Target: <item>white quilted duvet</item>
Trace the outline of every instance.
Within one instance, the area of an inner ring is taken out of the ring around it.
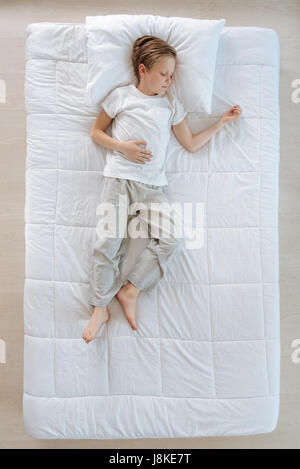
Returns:
[[[244,112],[240,120],[226,126],[201,150],[193,154],[186,151],[172,133],[167,160],[168,194],[170,201],[203,202],[205,206],[204,246],[200,249],[185,250],[173,261],[165,278],[151,293],[142,292],[138,300],[137,316],[138,332],[132,331],[115,297],[110,304],[111,320],[101,329],[97,338],[88,345],[80,338],[91,312],[87,302],[89,270],[96,224],[95,211],[99,200],[106,149],[90,141],[89,130],[100,108],[84,105],[87,68],[85,24],[35,23],[27,26],[25,95],[27,119],[26,198],[25,212],[26,278],[24,288],[24,317],[25,325],[23,414],[27,433],[36,438],[102,439],[247,435],[272,432],[277,425],[279,409],[280,373],[280,338],[278,228],[279,109],[279,40],[274,30],[252,27],[225,27],[219,44],[211,116],[201,113],[188,113],[187,120],[194,134],[215,122],[231,105],[240,104]],[[125,278],[147,239],[132,240],[122,272]]]

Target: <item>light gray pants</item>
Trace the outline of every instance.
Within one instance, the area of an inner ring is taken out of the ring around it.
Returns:
[[[92,252],[89,287],[89,305],[102,306],[108,305],[119,290],[123,285],[120,274],[120,266],[124,259],[130,238],[143,237],[148,239],[147,247],[136,260],[135,266],[127,278],[134,285],[141,290],[149,290],[156,286],[160,279],[164,276],[169,263],[181,250],[183,246],[183,237],[178,235],[178,229],[176,217],[165,192],[165,186],[152,185],[132,180],[109,177],[104,176],[103,184],[100,199],[101,210],[97,206],[97,214],[103,215],[108,213],[105,207],[106,202],[111,208],[109,219],[101,217],[96,226],[96,239]],[[137,229],[137,223],[129,227],[131,220],[140,222],[139,226],[143,231]],[[168,207],[165,211],[162,207]],[[108,230],[104,230],[108,225]],[[140,235],[136,235],[139,230]]]

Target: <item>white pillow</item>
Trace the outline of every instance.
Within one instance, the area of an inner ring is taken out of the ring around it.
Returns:
[[[132,45],[137,38],[146,34],[158,37],[166,41],[177,50],[177,58],[174,76],[169,90],[177,95],[187,112],[202,112],[211,113],[212,90],[219,39],[226,20],[207,20],[179,17],[168,17],[149,15],[132,15],[122,14],[118,15],[86,16],[86,25],[88,65],[88,80],[86,92],[86,104],[100,104],[113,88],[131,83],[137,84],[131,59]]]

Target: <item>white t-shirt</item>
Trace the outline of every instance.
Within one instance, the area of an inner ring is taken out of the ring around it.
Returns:
[[[162,186],[169,184],[165,174],[165,165],[166,149],[168,145],[171,133],[171,126],[180,123],[185,117],[187,113],[176,96],[169,93],[148,96],[138,90],[134,84],[114,88],[102,103],[102,107],[112,119],[112,137],[119,141],[126,141],[134,139],[147,141],[146,145],[139,144],[152,152],[152,158],[144,164],[133,162],[120,152],[108,149],[106,164],[103,172],[104,176],[134,180],[148,184]]]

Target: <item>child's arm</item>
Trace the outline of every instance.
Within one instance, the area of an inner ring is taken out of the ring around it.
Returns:
[[[210,127],[204,130],[199,133],[194,135],[192,134],[188,125],[185,120],[176,125],[172,126],[173,131],[177,139],[187,150],[191,152],[195,152],[207,143],[226,123],[237,120],[240,116],[242,112],[240,105],[234,105],[230,110],[223,114],[221,118],[214,124]]]
[[[108,135],[105,132],[109,125],[112,120],[112,118],[102,109],[98,115],[96,120],[94,123],[90,132],[90,136],[94,143],[101,145],[107,148],[118,152],[131,161],[141,164],[146,164],[146,162],[151,160],[152,156],[152,152],[145,148],[143,148],[139,145],[146,145],[147,142],[139,139],[126,141],[119,141]]]
[[[93,142],[103,146],[111,150],[120,151],[120,146],[121,142],[109,136],[105,132],[112,120],[112,118],[103,110],[101,110],[96,119],[92,127],[90,132],[90,136]]]

